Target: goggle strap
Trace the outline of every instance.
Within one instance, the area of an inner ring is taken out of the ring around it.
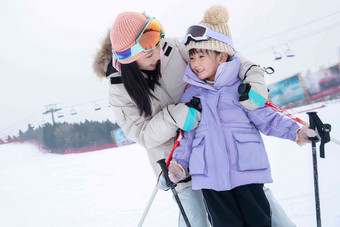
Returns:
[[[206,34],[210,37],[219,41],[223,42],[227,44],[231,47],[233,48],[233,43],[231,39],[231,38],[226,35],[222,34],[218,32],[216,32],[210,29],[207,29],[207,33]]]

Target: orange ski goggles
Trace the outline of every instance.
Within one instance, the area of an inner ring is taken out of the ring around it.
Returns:
[[[112,51],[114,55],[117,60],[124,60],[134,56],[142,52],[148,52],[158,47],[160,43],[161,38],[163,38],[165,34],[163,29],[159,21],[152,17],[148,22],[137,38],[136,40],[136,44],[130,48],[126,50],[120,52],[113,50]]]

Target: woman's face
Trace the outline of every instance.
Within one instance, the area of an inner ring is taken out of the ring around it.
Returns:
[[[145,55],[136,60],[136,61],[138,65],[141,70],[147,70],[151,71],[156,69],[157,63],[159,59],[160,61],[161,56],[160,51],[160,46],[157,47],[157,48],[151,51],[150,51]]]

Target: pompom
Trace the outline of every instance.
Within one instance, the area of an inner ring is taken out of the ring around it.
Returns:
[[[214,25],[224,23],[228,23],[229,17],[229,13],[225,7],[221,5],[213,5],[215,6],[211,6],[210,8],[206,10],[203,20],[200,22],[205,23],[212,24]]]

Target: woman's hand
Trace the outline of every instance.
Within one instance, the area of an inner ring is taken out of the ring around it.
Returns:
[[[197,110],[195,108],[189,107],[185,104],[183,103],[179,103],[175,105],[169,105],[168,107],[168,111],[178,128],[179,128],[185,131],[189,131],[196,128],[201,118],[201,113]]]

